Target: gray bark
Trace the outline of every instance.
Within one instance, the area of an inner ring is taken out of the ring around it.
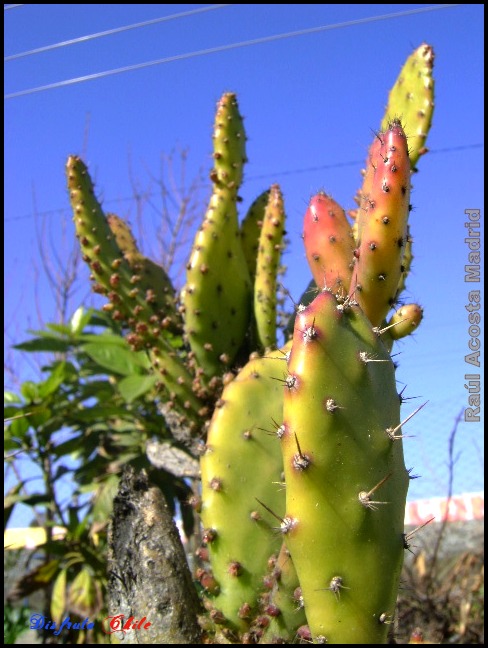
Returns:
[[[160,490],[149,486],[147,475],[144,471],[136,475],[133,469],[127,468],[121,480],[118,493],[114,501],[114,511],[110,527],[108,565],[108,605],[110,618],[123,614],[120,626],[133,616],[133,623],[146,619],[140,629],[113,633],[120,643],[195,644],[201,643],[201,631],[198,624],[198,615],[201,611],[200,602],[193,582],[179,534],[171,514]],[[148,622],[152,625],[146,628],[142,627]],[[118,626],[115,620],[112,629]],[[109,629],[108,621],[103,625]]]

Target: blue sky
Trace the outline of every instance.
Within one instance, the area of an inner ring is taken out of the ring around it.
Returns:
[[[5,5],[5,57],[46,47],[43,51],[5,61],[5,345],[27,338],[26,329],[53,318],[54,302],[41,268],[36,231],[44,227],[56,252],[63,255],[73,240],[64,172],[67,155],[81,154],[91,169],[104,205],[125,217],[136,218],[130,178],[135,178],[141,189],[157,190],[149,178],[159,174],[161,156],[178,147],[188,149],[187,176],[191,181],[203,170],[202,202],[208,198],[206,179],[211,166],[211,132],[216,102],[224,91],[236,92],[248,137],[242,213],[257,195],[277,181],[284,195],[290,243],[284,259],[288,269],[284,282],[297,301],[310,277],[301,240],[302,221],[309,197],[321,188],[332,194],[346,210],[351,208],[373,129],[379,128],[389,90],[408,55],[424,41],[435,47],[436,106],[428,146],[431,152],[420,160],[413,183],[411,228],[414,239],[414,262],[405,297],[424,306],[424,320],[416,335],[397,345],[400,387],[407,384],[407,395],[420,397],[403,406],[405,417],[425,400],[429,402],[404,430],[415,438],[405,440],[406,464],[423,477],[412,482],[408,499],[446,494],[448,439],[456,416],[467,403],[464,374],[484,372],[465,363],[469,351],[468,292],[484,285],[466,283],[465,210],[483,207],[483,83],[484,5],[426,5],[398,4],[364,5],[259,4],[242,5],[145,4],[41,5]],[[455,493],[469,492],[483,489],[483,439],[481,423],[461,423],[456,441]],[[170,20],[54,48],[47,46],[167,16]],[[155,225],[154,212],[147,203],[142,212],[148,231]],[[87,292],[81,290],[69,305],[73,313]],[[18,360],[22,376],[29,377],[30,368]],[[79,80],[115,69],[118,73]],[[142,246],[149,255],[155,250],[147,241]],[[162,59],[158,65],[137,66]]]

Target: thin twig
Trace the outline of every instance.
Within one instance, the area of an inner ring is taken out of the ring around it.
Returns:
[[[432,556],[430,563],[430,567],[428,575],[428,580],[429,588],[432,584],[435,576],[435,569],[437,565],[441,543],[445,532],[448,521],[450,503],[452,500],[453,493],[454,467],[458,457],[454,457],[454,444],[459,425],[463,415],[464,408],[462,408],[455,419],[454,424],[449,436],[448,447],[448,483],[446,509],[446,514],[441,523],[440,529],[436,539]]]

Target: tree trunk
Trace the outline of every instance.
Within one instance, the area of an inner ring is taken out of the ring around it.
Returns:
[[[108,576],[108,608],[111,619],[105,622],[105,631],[113,633],[112,638],[121,643],[183,644],[201,643],[201,632],[197,619],[201,606],[191,575],[178,531],[160,489],[149,485],[147,475],[144,470],[137,476],[132,468],[127,468],[122,477],[114,503],[114,511],[109,534]],[[129,625],[132,629],[124,632],[122,628],[130,618],[134,617]]]

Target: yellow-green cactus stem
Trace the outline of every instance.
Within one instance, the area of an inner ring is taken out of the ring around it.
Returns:
[[[251,322],[252,288],[248,267],[241,244],[237,208],[237,192],[241,183],[245,156],[245,136],[235,94],[225,92],[218,104],[214,128],[214,169],[211,175],[213,191],[204,220],[196,235],[187,268],[186,281],[180,296],[184,309],[185,333],[199,366],[204,372],[206,380],[223,373],[227,364],[232,362],[243,344]]]
[[[254,314],[256,325],[258,345],[262,349],[269,349],[276,348],[277,288],[277,278],[283,246],[283,239],[285,231],[285,215],[283,197],[279,186],[274,184],[270,190],[260,234],[254,286]]]
[[[90,267],[95,290],[106,295],[109,301],[106,308],[115,320],[126,322],[132,330],[126,338],[133,348],[147,350],[157,369],[161,381],[178,411],[183,412],[195,421],[203,405],[200,399],[195,395],[192,383],[193,377],[176,355],[175,351],[164,336],[165,324],[164,319],[166,315],[158,310],[155,294],[138,289],[143,277],[134,272],[120,249],[110,228],[106,217],[95,195],[93,186],[87,167],[78,156],[69,156],[66,167],[68,190],[73,211],[76,234],[79,241],[84,260]]]
[[[433,46],[423,43],[408,57],[393,87],[390,92],[385,115],[381,125],[381,130],[385,130],[391,120],[397,117],[401,119],[408,141],[410,161],[412,169],[415,169],[420,156],[427,151],[425,147],[426,139],[431,127],[434,108],[434,80],[433,76],[434,56]]]
[[[110,212],[107,216],[108,224],[118,246],[131,269],[140,279],[136,287],[144,295],[150,295],[153,299],[153,308],[162,315],[162,319],[166,328],[177,334],[182,332],[182,321],[181,316],[176,307],[176,295],[170,278],[164,268],[142,254],[138,247],[129,225],[122,218]]]
[[[206,451],[201,459],[202,493],[201,516],[213,574],[220,589],[219,594],[211,599],[212,604],[223,616],[230,627],[244,631],[257,613],[259,596],[264,587],[263,581],[269,557],[280,549],[281,539],[273,528],[276,521],[258,502],[263,502],[279,516],[284,513],[284,493],[282,485],[282,460],[279,440],[283,403],[283,389],[281,381],[286,370],[286,354],[289,346],[263,357],[251,360],[225,388],[211,421],[208,433]]]
[[[243,167],[246,160],[246,138],[242,118],[240,114],[237,99],[235,93],[224,93],[217,104],[213,138],[214,142],[214,168],[211,174],[211,178],[215,185],[229,190],[236,193],[242,182],[243,174]]]
[[[269,200],[269,195],[270,191],[266,190],[259,195],[253,202],[249,208],[241,224],[240,229],[241,243],[248,267],[251,280],[253,283],[256,273],[257,259],[261,229],[263,224],[265,214],[265,210]]]
[[[325,290],[297,316],[285,387],[282,443],[286,488],[286,513],[280,525],[284,541],[290,551],[300,583],[308,624],[315,641],[331,643],[385,643],[388,627],[381,621],[394,611],[404,552],[403,523],[409,476],[404,464],[400,423],[400,401],[396,388],[393,363],[379,336],[374,332],[368,319],[354,302],[337,298]]]

